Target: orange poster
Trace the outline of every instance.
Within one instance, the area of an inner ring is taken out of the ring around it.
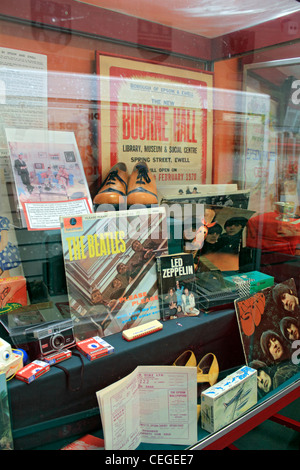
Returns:
[[[99,170],[103,179],[116,162],[125,162],[130,173],[136,163],[145,161],[159,183],[173,181],[207,183],[211,182],[212,136],[212,91],[213,77],[210,73],[164,65],[97,53],[97,71],[100,76],[99,83],[99,102],[100,110],[99,133]]]

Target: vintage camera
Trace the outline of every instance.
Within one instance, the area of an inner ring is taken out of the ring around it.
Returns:
[[[71,319],[57,322],[48,322],[44,324],[26,329],[26,335],[31,358],[39,358],[64,349],[68,349],[74,346],[76,343],[73,330],[73,323]]]

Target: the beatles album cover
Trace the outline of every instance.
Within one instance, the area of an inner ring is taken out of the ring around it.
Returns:
[[[98,213],[87,215],[61,218],[61,231],[67,284],[71,316],[74,322],[74,334],[78,340],[97,335],[102,337],[160,318],[156,264],[156,257],[168,252],[166,216],[164,208],[154,208],[125,211],[115,211]]]
[[[294,280],[291,279],[267,288],[248,296],[235,301],[236,312],[246,361],[247,365],[257,370],[259,396],[263,396],[279,386],[299,372],[299,352],[300,346],[299,323],[300,315],[299,301]]]

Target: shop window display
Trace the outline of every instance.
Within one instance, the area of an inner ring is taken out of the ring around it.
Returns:
[[[140,3],[137,15],[134,2],[123,5],[102,0],[39,1],[23,2],[3,1],[0,10],[0,177],[1,181],[0,222],[0,375],[4,384],[5,429],[0,437],[0,447],[27,449],[49,445],[53,448],[65,448],[74,441],[100,447],[108,450],[159,449],[162,444],[180,449],[203,448],[219,428],[226,437],[231,427],[267,406],[267,401],[299,389],[299,191],[300,62],[298,57],[300,4],[296,1],[275,2],[268,12],[258,12],[255,0],[250,11],[216,1],[210,6],[190,4],[188,11],[179,1],[170,6]],[[30,393],[33,388],[45,396],[45,404],[36,404]],[[140,424],[124,431],[122,412],[128,422]],[[228,378],[223,395],[215,394]],[[10,400],[9,420],[7,412],[6,389]],[[218,406],[223,400],[224,420]],[[67,422],[71,423],[65,435],[62,429]],[[226,10],[226,21],[217,13]]]

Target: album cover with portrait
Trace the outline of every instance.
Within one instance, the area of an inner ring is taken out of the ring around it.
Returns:
[[[245,358],[247,365],[257,370],[258,378],[258,395],[263,396],[276,388],[299,372],[300,368],[299,353],[300,327],[299,323],[300,317],[299,300],[294,279],[290,279],[283,282],[267,288],[246,297],[235,300],[235,307]]]
[[[179,253],[177,254],[171,254],[160,256],[157,260],[158,286],[160,304],[161,306],[161,319],[165,320],[177,318],[184,316],[195,316],[199,315],[199,310],[197,307],[197,299],[195,281],[194,261],[192,253]]]
[[[246,250],[246,236],[249,219],[253,216],[254,211],[238,207],[203,203],[182,203],[178,200],[171,205],[165,204],[166,209],[174,223],[174,240],[182,237],[182,247],[181,251],[193,253],[195,268],[195,272],[199,271],[199,264],[211,264],[213,269],[217,269],[223,272],[238,271],[243,264]]]
[[[155,207],[147,209],[113,211],[61,218],[61,229],[66,278],[71,316],[74,324],[74,334],[78,341],[95,335],[104,337],[160,318],[156,264],[156,257],[168,252],[166,213],[163,208]]]

